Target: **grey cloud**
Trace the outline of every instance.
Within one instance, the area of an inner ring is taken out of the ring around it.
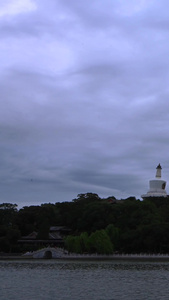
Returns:
[[[1,28],[0,32],[3,42],[0,47],[2,51],[2,61],[0,77],[1,102],[0,119],[0,158],[1,200],[6,202],[13,201],[23,204],[72,200],[78,193],[95,192],[104,197],[112,195],[121,198],[133,195],[139,198],[148,188],[148,180],[154,176],[155,168],[158,163],[162,164],[165,179],[168,177],[168,68],[168,39],[166,34],[167,10],[163,11],[168,5],[166,1],[146,3],[140,7],[131,7],[131,1],[127,0],[128,5],[121,1],[114,2],[110,1],[101,2],[68,1],[36,1],[38,10],[25,14],[16,15],[6,19],[0,19]]]

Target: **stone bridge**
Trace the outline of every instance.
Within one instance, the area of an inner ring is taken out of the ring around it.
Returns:
[[[48,247],[46,248],[45,248],[32,252],[25,253],[24,256],[29,256],[33,258],[44,259],[59,258],[63,257],[67,255],[67,251],[63,250],[65,249],[59,248]]]

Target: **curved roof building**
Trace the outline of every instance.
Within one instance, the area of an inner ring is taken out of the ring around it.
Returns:
[[[156,169],[156,174],[155,179],[149,181],[149,192],[148,190],[147,194],[143,194],[141,197],[144,199],[150,197],[167,197],[167,194],[165,189],[166,185],[166,181],[162,180],[161,177],[161,172],[162,168],[160,164],[159,164]]]

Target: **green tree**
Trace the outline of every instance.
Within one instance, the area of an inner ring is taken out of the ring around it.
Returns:
[[[113,246],[109,237],[105,230],[97,230],[90,235],[89,240],[90,250],[92,253],[105,254],[111,254],[113,251]]]
[[[95,193],[87,193],[83,194],[79,194],[78,193],[77,198],[73,199],[73,202],[83,202],[87,203],[88,202],[99,201],[102,199]]]
[[[66,248],[69,252],[76,253],[82,253],[82,249],[81,244],[80,236],[69,236],[65,238],[65,244]]]
[[[114,250],[118,248],[119,241],[120,235],[119,228],[115,227],[113,224],[109,224],[106,228],[106,230],[105,228],[106,232],[108,235],[114,247]]]
[[[69,252],[73,252],[74,248],[74,236],[70,235],[66,237],[65,238],[65,247]]]
[[[84,232],[80,234],[80,241],[81,249],[81,253],[89,252],[90,248],[89,241],[89,237],[87,232]]]
[[[4,203],[0,204],[0,225],[2,225],[7,226],[12,224],[16,222],[15,221],[17,214],[17,205],[15,204],[7,203]]]

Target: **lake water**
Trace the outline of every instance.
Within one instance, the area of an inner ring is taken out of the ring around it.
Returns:
[[[51,260],[6,260],[0,262],[0,300],[53,300],[57,299],[62,300],[146,300],[169,300],[169,262],[164,262],[120,261],[85,261]]]

